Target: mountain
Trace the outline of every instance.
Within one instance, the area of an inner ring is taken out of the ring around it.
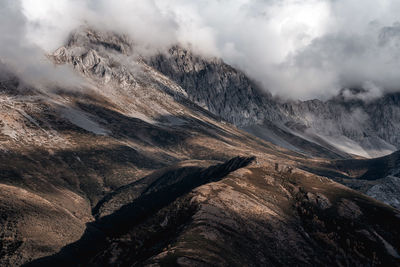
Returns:
[[[294,102],[280,100],[265,92],[242,72],[218,59],[203,57],[177,46],[155,56],[141,55],[127,36],[82,28],[72,33],[65,45],[48,57],[56,64],[73,66],[76,76],[70,78],[85,81],[76,89],[59,84],[45,88],[28,85],[11,73],[2,73],[0,85],[0,188],[0,265],[9,266],[86,266],[119,265],[139,266],[148,265],[219,266],[310,265],[400,265],[400,211],[344,185],[369,183],[360,190],[385,192],[375,177],[396,177],[397,153],[378,159],[359,159],[332,141],[342,137],[370,152],[386,153],[397,147],[395,133],[389,134],[396,126],[395,98],[350,104],[345,100]],[[344,123],[350,116],[359,117],[346,111],[355,109],[373,115],[373,108],[390,99],[394,100],[385,115],[387,129],[379,131],[372,127],[370,120],[354,120],[350,126]],[[320,129],[325,111],[327,121],[340,128],[325,132]],[[363,122],[362,129],[349,130],[357,122]],[[314,112],[316,119],[310,120],[309,112]]]
[[[395,93],[367,102],[360,99],[361,95],[354,94],[351,98],[347,98],[342,95],[327,101],[316,100],[302,101],[284,101],[272,97],[269,93],[264,91],[241,72],[231,67],[220,60],[203,58],[179,47],[175,47],[170,50],[168,55],[158,55],[148,61],[152,66],[175,81],[185,89],[190,99],[227,121],[277,145],[309,154],[316,155],[311,151],[307,151],[309,145],[329,150],[325,156],[333,158],[350,157],[344,153],[366,157],[375,157],[382,156],[392,153],[400,148],[400,123],[400,94]]]
[[[312,157],[322,157],[336,160],[357,157],[369,158],[386,156],[396,151],[400,148],[399,134],[400,130],[400,93],[389,93],[380,98],[367,100],[362,99],[364,90],[351,89],[351,95],[347,97],[343,89],[340,95],[327,101],[316,100],[302,101],[281,100],[264,91],[239,70],[235,69],[218,59],[209,59],[196,55],[180,47],[172,47],[167,55],[161,54],[146,61],[159,71],[171,78],[185,89],[190,99],[225,120],[258,137],[281,147]],[[362,187],[362,192],[396,207],[400,207],[400,197],[399,184],[397,176],[375,176],[373,182],[365,183],[361,177],[356,184],[346,182],[346,185],[356,189],[361,189],[360,183],[369,184]],[[342,182],[341,178],[335,180]]]
[[[396,152],[384,157],[372,159],[354,160],[337,160],[326,163],[321,162],[304,166],[304,169],[319,175],[323,175],[366,194],[384,202],[400,210],[400,199],[399,195],[400,177],[400,151]]]

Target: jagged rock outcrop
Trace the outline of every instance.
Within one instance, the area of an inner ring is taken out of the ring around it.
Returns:
[[[178,46],[175,46],[168,51],[168,54],[161,54],[147,60],[149,64],[182,86],[191,100],[204,107],[213,113],[221,117],[225,120],[238,126],[242,126],[261,122],[266,119],[275,121],[282,119],[277,107],[277,103],[272,100],[271,94],[260,91],[259,87],[255,82],[251,80],[243,73],[224,63],[222,60],[214,58],[207,59],[194,54],[189,51]]]
[[[303,142],[329,150],[324,156],[333,154],[329,157],[347,157],[351,154],[367,157],[376,157],[389,154],[400,148],[400,136],[392,133],[399,132],[398,126],[400,103],[398,94],[390,94],[378,99],[366,102],[341,96],[328,101],[315,100],[305,101],[286,101],[273,97],[242,72],[230,66],[219,59],[202,57],[178,46],[156,56],[143,58],[135,53],[134,43],[124,36],[100,33],[89,28],[72,34],[66,46],[59,49],[53,55],[54,60],[60,63],[67,62],[74,65],[76,69],[99,80],[104,84],[114,82],[131,89],[132,93],[140,89],[139,83],[147,83],[150,76],[142,72],[152,72],[151,66],[169,78],[161,78],[158,86],[171,93],[188,98],[217,116],[277,145],[313,156],[316,156]],[[284,135],[296,136],[304,141],[289,139]],[[270,131],[270,136],[276,135],[275,138],[267,137],[264,131]],[[153,79],[160,80],[160,75],[153,73]],[[171,86],[175,82],[180,86]],[[281,137],[279,132],[286,132]]]
[[[399,124],[400,105],[399,94],[391,94],[368,102],[340,97],[327,101],[314,100],[306,101],[284,101],[273,97],[240,71],[231,67],[220,60],[203,58],[179,47],[171,48],[167,55],[158,55],[148,60],[149,64],[182,86],[193,101],[200,104],[215,114],[232,123],[245,129],[253,128],[252,133],[257,135],[258,131],[253,126],[258,125],[268,131],[268,125],[272,123],[281,130],[294,134],[323,147],[330,149],[334,148],[343,152],[359,155],[365,157],[375,157],[388,154],[400,148]],[[289,141],[286,147],[290,149],[290,145],[307,153],[305,148]],[[288,140],[274,139],[267,140],[279,145]],[[263,138],[263,134],[258,134],[259,137]]]

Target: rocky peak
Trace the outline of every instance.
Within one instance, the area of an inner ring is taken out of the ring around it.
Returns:
[[[397,124],[400,105],[398,98],[392,94],[365,102],[359,99],[348,99],[340,95],[328,101],[317,100],[299,101],[286,100],[273,97],[256,83],[250,79],[242,72],[217,59],[207,59],[177,46],[170,49],[168,55],[160,54],[145,61],[150,65],[182,86],[191,100],[206,108],[213,113],[238,126],[246,129],[260,127],[264,129],[251,132],[264,139],[266,134],[258,133],[268,131],[271,124],[290,135],[295,135],[329,149],[333,147],[346,153],[370,157],[386,155],[400,148],[400,135],[392,133],[400,131],[400,125]],[[292,140],[278,140],[269,137],[268,140],[278,145],[288,142],[293,145]],[[352,89],[352,94],[361,94],[366,92],[360,90]],[[378,122],[383,120],[386,127],[380,127]],[[308,153],[303,146],[298,150]],[[296,124],[296,128],[289,127]],[[300,127],[303,131],[297,131]],[[290,145],[285,146],[292,149]]]
[[[203,57],[194,54],[190,51],[178,46],[175,46],[169,50],[169,55],[160,54],[146,60],[150,65],[182,86],[186,91],[191,100],[206,108],[213,113],[236,125],[241,126],[257,123],[261,123],[264,119],[268,118],[277,120],[282,118],[270,93],[261,90],[261,88],[257,83],[250,79],[242,72],[225,63],[221,59]],[[262,112],[266,110],[270,112]]]
[[[122,35],[112,32],[97,31],[93,28],[89,27],[81,27],[71,33],[68,39],[66,46],[69,47],[79,47],[96,48],[100,47],[114,51],[118,53],[127,54],[132,53],[132,42],[126,35]]]

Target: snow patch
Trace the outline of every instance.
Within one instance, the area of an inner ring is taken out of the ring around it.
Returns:
[[[134,110],[130,110],[132,111],[129,111],[128,115],[131,117],[133,117],[141,120],[150,124],[156,124],[156,123],[153,119],[149,117],[144,114]]]
[[[61,115],[73,124],[85,130],[93,133],[97,135],[108,135],[110,132],[106,129],[102,127],[96,122],[91,119],[89,114],[86,113],[82,111],[71,107],[65,106],[64,106],[60,108]]]
[[[344,136],[327,136],[314,133],[316,135],[334,147],[340,150],[350,154],[357,155],[367,158],[371,158],[367,151],[364,150],[359,144],[352,140]]]
[[[271,130],[266,126],[258,125],[250,125],[252,126],[248,126],[241,128],[244,130],[273,144],[280,147],[290,150],[302,153],[306,153],[304,151],[291,144],[281,137],[277,135]],[[289,131],[290,133],[293,131]]]

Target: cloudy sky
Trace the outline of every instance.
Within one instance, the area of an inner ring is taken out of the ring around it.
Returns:
[[[362,87],[368,91],[363,97],[375,97],[387,91],[400,91],[400,21],[397,16],[400,12],[400,1],[394,0],[190,0],[0,0],[0,56],[2,63],[11,66],[23,75],[44,79],[50,72],[53,77],[66,76],[57,74],[68,70],[58,70],[54,73],[53,66],[47,63],[44,54],[53,51],[64,43],[70,31],[85,23],[101,29],[110,30],[128,34],[135,42],[148,49],[148,53],[155,53],[177,43],[191,46],[196,52],[209,56],[221,57],[228,63],[240,68],[274,94],[286,97],[305,99],[316,98],[326,99],[338,93],[341,88],[350,87]]]

